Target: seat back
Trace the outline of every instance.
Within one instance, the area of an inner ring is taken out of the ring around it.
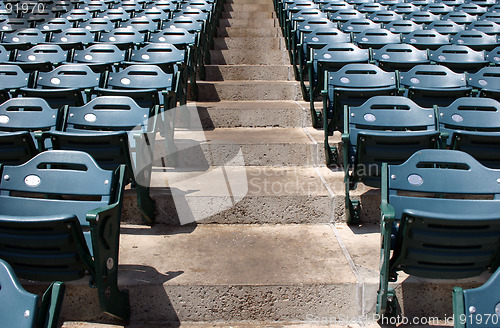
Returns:
[[[494,99],[486,98],[459,98],[449,106],[439,108],[439,122],[440,130],[448,133],[449,136],[447,141],[450,148],[467,152],[484,165],[488,167],[500,168],[500,161],[498,156],[500,155],[500,103]]]
[[[144,35],[132,27],[124,27],[120,28],[116,28],[109,32],[105,32],[100,34],[99,41],[114,44],[118,46],[123,50],[127,49],[134,45],[144,43]]]
[[[80,22],[78,26],[78,27],[87,29],[88,31],[92,33],[103,32],[109,32],[113,30],[115,25],[114,24],[110,19],[111,18],[107,18],[101,17],[103,18],[96,17],[98,18],[92,18],[87,21]]]
[[[417,30],[403,36],[403,42],[414,46],[420,49],[436,49],[443,45],[451,43],[448,36],[440,34],[436,31],[430,30]]]
[[[349,133],[349,146],[348,150],[352,165],[354,163],[353,181],[359,179],[369,186],[380,187],[380,175],[382,163],[401,164],[418,150],[437,147],[439,134],[437,128],[433,109],[422,108],[406,97],[386,96],[374,96],[358,107],[350,107],[346,117],[349,123],[347,128]]]
[[[353,8],[349,9],[345,9],[339,10],[335,12],[330,12],[328,16],[331,21],[336,22],[346,22],[352,19],[364,19],[366,18],[366,14],[362,13],[357,10]]]
[[[378,66],[386,71],[400,70],[404,71],[408,70],[417,65],[422,64],[428,64],[429,60],[427,51],[418,49],[411,45],[407,44],[388,44],[379,49],[373,49],[373,59],[377,62]]]
[[[500,99],[500,67],[484,67],[476,73],[469,75],[468,80],[469,85],[480,90],[480,95],[484,97],[488,97],[497,99]]]
[[[115,89],[145,89],[166,90],[172,87],[172,74],[168,74],[164,72],[158,67],[154,65],[144,65],[142,64],[138,65],[132,65],[119,72],[111,72],[107,83],[108,87]]]
[[[15,89],[28,86],[29,81],[29,74],[22,71],[20,67],[16,65],[0,65],[0,90],[4,90]],[[3,101],[7,100],[4,97],[2,100]]]
[[[33,47],[27,50],[18,51],[17,55],[15,59],[21,67],[25,67],[29,69],[33,69],[42,70],[46,65],[45,69],[49,69],[54,66],[67,60],[67,52],[63,50],[60,46],[51,44],[42,44]]]
[[[467,30],[477,30],[489,35],[496,35],[500,34],[500,25],[492,21],[483,20],[479,20],[472,23],[467,26]]]
[[[87,21],[91,19],[92,18],[92,14],[88,11],[84,9],[79,9],[75,8],[61,16],[64,18],[68,19],[68,21],[73,22],[78,22]]]
[[[487,64],[483,51],[475,51],[467,46],[459,45],[445,45],[435,50],[431,50],[429,53],[429,59],[434,62],[451,68],[455,72],[463,72],[465,71],[472,72],[476,71]]]
[[[0,319],[5,327],[34,328],[38,314],[38,303],[39,299],[38,295],[32,294],[26,291],[19,282],[11,266],[5,261],[0,259],[0,299],[3,305],[0,310]]]
[[[406,17],[407,20],[409,20],[413,21],[418,24],[429,24],[436,21],[439,21],[440,19],[439,15],[433,13],[429,11],[422,10],[420,11],[416,11],[409,13]]]
[[[60,32],[62,31],[73,27],[73,24],[66,18],[60,17],[58,18],[54,18],[44,23],[38,27],[43,33],[56,32]]]
[[[499,263],[500,227],[500,186],[497,180],[500,175],[500,171],[486,168],[465,152],[446,150],[421,150],[413,155],[404,164],[384,167],[382,180],[385,185],[382,195],[394,209],[397,228],[394,251],[390,264],[390,272],[402,270],[409,274],[429,278],[440,278],[453,279],[477,276],[489,268],[495,269]]]
[[[28,29],[23,29],[15,32],[4,35],[3,39],[3,43],[16,45],[17,44],[25,44],[34,45],[45,42],[46,38],[44,34],[38,29],[34,28],[26,28]]]
[[[467,86],[465,73],[455,73],[445,66],[439,65],[417,65],[407,72],[401,72],[400,77],[400,82],[407,90],[407,96],[412,99],[421,106],[426,107],[432,107],[435,105],[446,106],[452,103],[457,97],[470,96],[471,88]]]
[[[403,15],[401,15],[393,11],[389,10],[381,10],[367,15],[367,18],[375,22],[380,22],[384,24],[387,24],[391,22],[399,20],[403,20]]]
[[[4,62],[8,62],[10,59],[10,55],[11,55],[10,51],[7,51],[4,47],[0,45],[0,64]]]
[[[497,36],[495,35],[488,35],[478,30],[467,30],[460,32],[455,35],[451,37],[451,43],[456,44],[465,45],[470,47],[476,50],[490,50],[494,48],[498,45]]]
[[[466,12],[459,10],[461,11],[456,11],[443,15],[441,19],[444,20],[450,20],[458,24],[462,25],[466,25],[471,23],[477,20],[477,17]]]
[[[55,33],[52,35],[51,42],[59,45],[62,47],[66,48],[65,45],[71,45],[69,46],[76,45],[74,46],[80,48],[93,42],[95,37],[88,29],[82,28],[69,28],[59,33]]]
[[[158,28],[158,23],[154,22],[152,19],[147,16],[142,16],[140,17],[135,17],[127,21],[120,24],[120,26],[125,28],[129,27],[133,28],[139,32],[141,33],[150,32],[155,32]]]
[[[170,66],[170,71],[171,73],[177,70],[176,64],[181,63],[181,64],[186,62],[186,51],[177,48],[171,44],[165,43],[152,43],[142,48],[135,50],[133,50],[130,57],[131,63],[137,63],[158,65],[164,69],[165,69],[165,66]]]
[[[401,41],[400,35],[393,33],[386,29],[375,28],[377,29],[369,29],[365,30],[360,33],[354,35],[354,42],[358,44],[358,46],[365,48],[380,48],[388,44],[399,44]]]
[[[88,65],[95,71],[102,71],[106,69],[110,69],[111,65],[120,63],[125,60],[125,51],[119,49],[116,45],[112,44],[101,44],[95,44],[87,48],[80,50],[76,50],[73,57],[73,63],[84,63]]]
[[[109,9],[104,12],[98,14],[98,17],[102,18],[107,19],[114,23],[117,22],[121,22],[128,21],[131,17],[130,13],[126,12],[123,8],[112,8],[114,9]]]
[[[328,69],[335,70],[340,68],[347,64],[354,63],[367,63],[369,60],[369,51],[366,49],[362,49],[351,43],[338,43],[336,44],[328,45],[320,49],[311,49],[312,56],[311,57],[313,64],[313,71],[320,77],[324,69]]]
[[[0,131],[10,132],[15,131],[41,131],[54,130],[62,124],[60,115],[58,109],[51,108],[47,102],[43,99],[39,98],[22,97],[24,98],[12,98],[1,104],[0,105]]]
[[[433,30],[434,30],[443,35],[453,35],[458,33],[464,30],[464,26],[456,23],[450,20],[439,20],[431,23],[426,26],[426,29]]]
[[[177,28],[166,28],[159,32],[152,34],[150,41],[154,43],[168,43],[172,44],[181,49],[185,49],[188,47],[196,44],[196,35],[190,33],[185,29],[175,27]]]
[[[389,22],[390,23],[384,25],[385,28],[394,33],[404,34],[408,34],[414,31],[421,30],[422,26],[412,21],[400,19],[401,20],[396,20]]]
[[[399,14],[402,14],[407,15],[412,13],[413,12],[418,11],[421,9],[419,7],[412,3],[398,3],[393,5],[389,8]]]
[[[86,88],[93,88],[99,86],[100,75],[92,71],[87,65],[71,64],[65,64],[67,65],[62,65],[49,72],[41,72],[36,83],[36,88],[49,89],[73,89],[82,90]]]
[[[496,47],[492,50],[486,53],[485,57],[488,62],[495,65],[499,65],[500,63],[500,46]]]
[[[491,292],[500,289],[500,270],[497,269],[495,273],[490,277],[486,283],[479,287],[465,290],[459,287],[453,288],[453,303],[454,321],[458,323],[454,327],[463,328],[494,328],[500,327],[500,323],[497,318],[500,311],[500,300],[497,293]],[[486,318],[481,320],[478,318]]]
[[[380,23],[376,23],[370,20],[365,18],[366,19],[352,19],[340,25],[340,29],[345,32],[360,33],[365,30],[370,29],[377,28],[381,28],[381,24]]]

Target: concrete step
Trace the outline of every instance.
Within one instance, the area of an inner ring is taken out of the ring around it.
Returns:
[[[219,27],[217,30],[217,37],[280,37],[282,36],[280,28],[276,27],[271,28],[263,27]]]
[[[293,81],[198,81],[199,94],[198,101],[206,102],[209,101],[242,101],[257,100],[261,101],[274,100],[285,100],[283,101],[298,100],[300,97],[300,83]]]
[[[285,42],[283,38],[267,37],[252,38],[250,37],[223,37],[219,38],[214,38],[214,50],[224,50],[231,49],[236,50],[245,48],[246,49],[261,53],[265,51],[274,50],[286,50]]]
[[[267,10],[263,11],[251,11],[247,12],[233,11],[224,11],[222,14],[221,18],[247,19],[254,19],[258,20],[263,19],[270,19],[275,18],[277,17],[274,11],[270,10]]]
[[[330,221],[334,210],[333,197],[329,192],[318,173],[316,168],[295,166],[281,167],[255,166],[233,166],[228,165],[215,167],[187,168],[158,167],[154,168],[150,193],[156,204],[156,219],[158,223],[176,225],[194,222],[205,223],[237,224],[244,223],[252,224],[257,223],[284,224],[289,223],[299,224],[308,223],[325,223]],[[125,195],[122,222],[141,223],[141,217],[136,205],[136,192],[129,189]]]
[[[226,0],[225,3],[226,4],[264,4],[266,5],[270,3],[270,0]]]
[[[245,48],[237,49],[233,48],[229,50],[210,50],[211,58],[211,64],[216,65],[289,65],[290,63],[289,56],[287,52],[283,50],[275,50],[259,51],[253,52]]]
[[[163,324],[170,321],[187,321],[224,322],[253,320],[262,321],[306,322],[308,315],[323,317],[338,316],[342,314],[354,317],[359,313],[356,296],[356,279],[337,241],[333,229],[328,225],[204,225],[180,227],[155,226],[151,228],[142,226],[124,225],[121,232],[119,266],[119,287],[129,291],[131,307],[131,323]],[[61,316],[62,321],[114,322],[98,308],[96,290],[89,288],[87,279],[67,283]]]
[[[379,281],[380,236],[378,224],[352,228],[343,224],[293,225],[240,225],[202,225],[182,227],[123,225],[120,242],[119,287],[129,290],[131,305],[131,327],[166,327],[169,321],[173,328],[190,321],[185,327],[209,327],[202,325],[210,322],[210,327],[228,327],[227,323],[235,323],[236,327],[257,327],[259,322],[273,322],[272,327],[286,327],[293,323],[301,327],[337,327],[333,324],[345,327],[380,327],[373,322]],[[416,278],[401,273],[396,283],[391,283],[396,289],[404,316],[428,320],[441,319],[438,324],[414,325],[410,327],[451,327],[452,302],[451,293],[453,287],[473,288],[483,284],[488,279],[488,273],[473,279],[451,280],[437,280]],[[61,322],[88,321],[98,324],[115,322],[98,309],[96,290],[89,288],[87,279],[68,283],[61,316]],[[25,288],[32,292],[44,289],[32,282],[24,282]],[[70,323],[62,327],[81,327]]]
[[[205,130],[217,128],[254,127],[272,127],[293,128],[311,126],[311,120],[309,112],[304,109],[308,105],[304,102],[286,101],[223,101],[219,102],[200,102],[196,103],[201,123]]]
[[[247,13],[252,12],[274,12],[274,7],[272,1],[268,1],[268,2],[263,4],[255,3],[228,3],[224,4],[224,11],[227,12],[243,12]]]
[[[294,76],[293,67],[290,65],[206,65],[206,81],[213,81],[236,80],[281,80],[290,81],[295,80]]]
[[[260,20],[244,19],[229,19],[225,18],[219,20],[219,26],[224,27],[252,27],[250,28],[261,27],[272,28],[279,27],[279,23],[277,19],[264,19]]]

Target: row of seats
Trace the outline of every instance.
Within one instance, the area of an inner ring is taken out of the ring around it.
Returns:
[[[377,299],[377,313],[384,316],[398,316],[401,310],[394,290],[388,282],[395,282],[399,271],[425,278],[472,278],[486,271],[495,271],[500,263],[499,169],[500,105],[497,91],[500,77],[496,62],[498,15],[495,1],[470,1],[466,4],[459,0],[402,2],[397,0],[382,0],[378,3],[366,0],[335,1],[275,0],[275,6],[297,78],[301,83],[305,99],[310,101],[314,125],[324,129],[327,165],[337,162],[337,148],[329,146],[329,135],[341,130],[345,193],[346,216],[348,223],[356,223],[360,219],[361,203],[350,198],[350,193],[360,181],[369,186],[381,188],[381,260],[379,289]],[[472,290],[453,289],[455,327],[499,327],[499,322],[481,322],[477,316],[494,316],[498,314],[498,298],[493,288],[500,283],[500,270],[483,287]],[[475,46],[466,47],[462,41],[450,46],[449,40],[463,40],[466,34],[477,42],[490,45],[481,51]],[[316,113],[313,102],[320,93],[323,99],[323,113]]]
[[[172,108],[187,101],[188,83],[196,95],[196,74],[203,74],[223,1],[88,1],[84,0],[56,1],[40,1],[50,7],[50,13],[5,13],[15,1],[4,1],[0,21],[2,39],[0,73],[0,227],[0,298],[8,293],[10,300],[21,299],[23,311],[7,311],[7,305],[0,312],[1,323],[13,327],[56,327],[65,286],[58,282],[49,287],[39,307],[36,297],[19,289],[13,271],[21,278],[38,281],[68,281],[90,277],[90,286],[97,288],[100,307],[105,312],[124,321],[130,318],[129,292],[118,287],[118,258],[121,214],[124,188],[129,184],[137,193],[137,204],[145,223],[151,226],[155,221],[155,203],[149,192],[155,141],[158,135],[163,137],[166,149],[175,151],[171,136]],[[9,284],[19,292],[19,298],[8,288]]]

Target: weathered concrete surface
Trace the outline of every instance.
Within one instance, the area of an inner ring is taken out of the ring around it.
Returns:
[[[211,58],[211,64],[214,65],[289,65],[289,56],[287,52],[283,50],[269,50],[265,52],[245,52],[238,50],[210,50]],[[275,77],[270,80],[276,79]]]
[[[197,102],[198,113],[203,127],[207,130],[218,128],[253,127],[302,127],[311,125],[309,112],[304,111],[302,106],[298,103],[294,101],[223,101],[219,102]]]
[[[233,27],[222,27],[218,28],[217,33],[217,37],[277,37],[281,36],[281,32],[280,28],[276,27],[271,28],[251,27]]]
[[[279,27],[279,23],[277,20],[273,19],[263,19],[259,20],[243,19],[236,19],[238,20],[225,18],[220,20],[219,21],[219,26],[222,27],[230,27],[228,26],[235,27],[264,27],[268,28]]]
[[[398,281],[389,284],[396,289],[398,299],[404,316],[413,319],[439,318],[444,326],[453,326],[450,318],[452,314],[452,287],[459,286],[465,288],[472,288],[482,285],[490,275],[486,273],[476,278],[446,280],[448,279],[427,279],[410,276],[401,271],[398,277]],[[344,244],[356,268],[356,274],[363,285],[364,305],[363,303],[364,312],[373,315],[376,310],[376,295],[379,283],[380,247],[380,228],[378,224],[371,224],[359,226],[348,226],[344,224],[336,224],[336,229],[340,242]]]
[[[357,307],[352,297],[356,281],[329,225],[205,225],[174,228],[158,225],[152,228],[141,226],[123,226],[120,243],[119,286],[130,291],[132,323],[176,321],[204,321],[225,322],[248,320],[264,321],[305,322],[308,314],[323,316],[356,315]],[[68,283],[61,316],[63,321],[83,321],[110,322],[97,308],[95,291],[88,287],[87,281],[83,280]]]
[[[241,49],[253,49],[254,51],[281,50],[286,50],[285,42],[283,38],[267,37],[261,37],[257,38],[249,37],[222,37],[218,38],[214,38],[214,50],[234,49],[232,50]]]
[[[198,81],[199,95],[198,101],[205,102],[209,101],[213,102],[220,101],[241,101],[258,100],[262,101],[273,100],[298,100],[299,96],[300,86],[298,82],[292,81]]]
[[[151,195],[156,201],[157,222],[173,225],[178,225],[188,220],[195,220],[199,223],[240,223],[244,224],[267,223],[281,224],[288,223],[328,223],[333,209],[333,199],[319,177],[315,168],[293,166],[285,167],[240,166],[236,167],[226,166],[217,168],[193,170],[154,169]],[[136,206],[135,191],[128,191],[125,196],[125,202],[121,221],[140,223],[140,216]],[[232,187],[228,188],[228,182]]]
[[[206,80],[212,81],[235,80],[282,80],[289,81],[294,80],[294,75],[292,65],[257,65],[239,64],[237,65],[206,65]]]
[[[266,11],[252,11],[248,12],[230,11],[224,11],[222,14],[222,18],[244,19],[257,19],[255,20],[263,19],[267,19],[276,18],[276,13],[275,15],[274,11],[264,10]]]

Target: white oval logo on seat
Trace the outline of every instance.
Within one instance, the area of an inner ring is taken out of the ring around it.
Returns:
[[[438,59],[442,61],[445,61],[446,59],[446,57],[442,55],[438,56]]]
[[[13,40],[15,42],[19,42],[20,39],[17,37],[13,37],[12,41]]]
[[[410,184],[418,186],[423,184],[423,180],[422,177],[416,174],[412,174],[408,177],[408,181]]]
[[[370,41],[369,40],[369,39],[365,37],[364,36],[361,40],[364,42]]]
[[[345,83],[346,84],[350,82],[349,78],[345,77],[341,77],[340,80],[341,83]]]
[[[479,79],[481,80],[478,80],[478,82],[481,86],[485,86],[489,83],[485,80],[483,79]]]
[[[89,61],[93,59],[93,56],[88,54],[84,56],[85,60],[89,60]]]
[[[44,26],[43,28],[44,30],[48,30],[49,28],[49,26]]]
[[[126,78],[122,78],[121,81],[122,84],[129,85],[131,83],[130,79]]]
[[[61,83],[59,82],[61,82],[59,78],[53,77],[55,78],[51,78],[50,82],[53,84],[57,85]]]
[[[495,61],[500,61],[500,57],[496,56],[493,58]]]
[[[329,59],[333,57],[329,54],[327,53],[322,56],[327,59]]]
[[[375,115],[371,114],[372,113],[368,113],[364,115],[364,119],[369,122],[374,122],[376,119]]]
[[[410,82],[414,84],[419,84],[420,82],[421,81],[417,78],[414,77],[410,79]]]
[[[417,40],[413,38],[411,39],[410,40],[411,43],[416,43],[417,41]]]
[[[165,37],[159,37],[159,41],[164,42],[166,40]]]
[[[381,57],[384,59],[390,59],[390,55],[386,54],[382,54]]]
[[[61,41],[66,42],[68,41],[67,37],[61,37]]]
[[[31,187],[36,187],[41,184],[41,180],[38,176],[34,175],[27,175],[24,180],[25,184]]]
[[[92,113],[89,113],[84,116],[84,118],[85,120],[92,123],[96,121],[97,119],[96,115]]]
[[[307,25],[303,28],[307,29],[310,29],[310,26]]]
[[[9,122],[10,118],[6,115],[0,115],[0,124],[7,124]]]
[[[316,42],[320,40],[318,39],[320,38],[314,37],[313,36],[312,41]]]
[[[36,56],[34,55],[29,55],[28,58],[28,60],[33,61],[37,60],[36,59]]]
[[[454,120],[456,122],[461,122],[463,121],[463,117],[462,116],[458,114],[454,114],[453,116],[452,114],[452,120]]]
[[[150,56],[146,54],[144,54],[140,57],[145,60],[149,60],[150,58]]]
[[[90,30],[91,28],[91,26],[86,26],[85,29]]]
[[[112,36],[110,38],[109,36],[109,41],[113,41],[112,42],[116,41],[116,38]]]

